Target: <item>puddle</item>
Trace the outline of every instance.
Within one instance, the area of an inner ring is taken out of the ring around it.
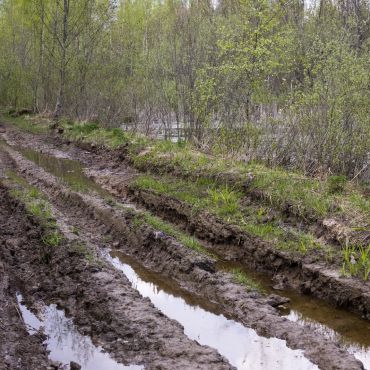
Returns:
[[[353,354],[358,360],[362,362],[366,370],[370,370],[370,350],[369,345],[365,346],[361,346],[350,341],[346,337],[342,336],[332,329],[325,325],[321,324],[317,321],[312,320],[306,317],[301,313],[294,310],[291,310],[289,314],[285,316],[290,320],[297,322],[302,325],[308,326],[316,330],[327,337],[338,340],[344,344],[349,353]],[[367,331],[367,337],[362,338],[367,342],[370,342],[370,324],[368,323],[364,326]],[[335,325],[340,325],[340,317],[332,317]],[[344,330],[347,324],[345,321],[343,324]],[[350,328],[350,331],[353,332],[356,328]],[[363,330],[360,331],[363,333]]]
[[[275,338],[267,338],[261,337],[252,329],[247,328],[232,320],[227,319],[222,315],[214,313],[203,308],[194,301],[190,304],[188,295],[183,296],[182,291],[177,287],[168,283],[160,284],[161,279],[153,273],[146,271],[128,257],[120,252],[112,252],[108,258],[113,265],[124,273],[130,281],[133,287],[139,291],[144,297],[148,297],[156,307],[168,317],[177,321],[184,326],[185,334],[190,338],[197,341],[203,345],[207,345],[218,350],[230,363],[239,369],[258,370],[286,370],[293,369],[307,370],[319,369],[305,358],[302,351],[289,349],[285,341]]]
[[[76,329],[71,319],[67,318],[62,310],[57,309],[55,305],[51,305],[46,307],[43,313],[43,321],[39,320],[26,306],[22,304],[22,294],[17,294],[18,304],[23,318],[30,334],[34,334],[42,327],[44,327],[44,332],[47,336],[46,343],[48,351],[50,351],[49,357],[51,360],[60,362],[66,365],[65,369],[69,369],[69,363],[73,361],[78,363],[82,366],[82,370],[95,370],[99,369],[110,370],[140,370],[144,368],[143,366],[133,365],[126,366],[118,363],[114,360],[106,353],[104,353],[101,347],[96,347],[88,336],[81,335]]]
[[[334,307],[328,303],[310,296],[300,294],[293,290],[273,290],[271,286],[271,281],[268,277],[250,270],[235,262],[228,262],[224,261],[217,263],[219,267],[225,270],[229,270],[233,268],[240,268],[250,277],[258,281],[266,292],[278,294],[291,299],[290,303],[285,305],[285,308],[281,309],[281,314],[290,320],[312,328],[323,335],[334,340],[337,340],[343,344],[345,348],[359,360],[363,362],[365,369],[370,370],[370,322],[361,318],[357,315],[346,310]]]
[[[32,149],[16,147],[15,149],[21,153],[26,158],[41,167],[46,171],[61,179],[62,181],[76,190],[85,192],[89,190],[92,190],[104,197],[111,195],[104,190],[93,181],[83,174],[83,167],[80,162],[63,158],[59,158],[38,152]]]

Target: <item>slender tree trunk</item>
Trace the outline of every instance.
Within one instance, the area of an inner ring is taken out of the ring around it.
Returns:
[[[60,117],[62,112],[64,101],[65,88],[66,74],[66,53],[68,33],[68,24],[69,4],[69,0],[64,0],[63,7],[63,35],[61,45],[61,50],[60,73],[60,81],[58,94],[55,109],[53,116],[56,120]]]

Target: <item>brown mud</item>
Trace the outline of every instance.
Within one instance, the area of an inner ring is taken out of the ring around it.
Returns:
[[[83,156],[75,156],[83,160],[89,166],[85,171],[89,177],[112,194],[124,200],[128,199],[150,210],[161,217],[180,226],[188,232],[205,241],[214,252],[229,260],[243,261],[250,268],[256,268],[273,277],[280,286],[293,288],[300,292],[325,300],[339,307],[347,309],[369,320],[370,316],[370,282],[365,282],[361,279],[342,276],[341,267],[339,261],[327,263],[325,252],[315,251],[309,255],[304,256],[277,249],[257,237],[252,236],[244,232],[236,225],[231,225],[205,211],[195,215],[190,206],[169,196],[157,195],[150,191],[134,189],[129,185],[138,173],[128,165],[129,159],[125,156],[125,152],[117,150],[108,151],[83,143],[75,143],[80,147],[91,150],[89,161]],[[342,242],[344,237],[348,241],[349,234],[344,232],[345,228],[332,220],[320,220],[313,229],[309,227],[317,236],[328,241],[334,242],[334,248],[339,248],[338,243]],[[56,143],[64,142],[57,137]],[[360,232],[362,242],[364,236]],[[75,151],[77,146],[72,145]]]
[[[239,285],[233,282],[230,275],[216,270],[212,258],[200,255],[184,247],[171,238],[166,236],[157,238],[155,230],[145,225],[136,225],[135,220],[135,212],[128,208],[119,209],[108,204],[97,196],[79,193],[70,189],[59,182],[55,178],[24,158],[9,147],[7,151],[11,156],[19,171],[31,183],[43,190],[58,209],[68,215],[71,222],[90,234],[109,234],[117,241],[115,245],[143,263],[148,268],[158,272],[174,280],[183,288],[195,295],[200,295],[212,302],[218,304],[227,316],[234,318],[248,326],[253,328],[260,334],[285,339],[291,348],[297,348],[305,350],[305,356],[324,369],[361,369],[362,365],[336,343],[327,339],[306,327],[302,327],[280,316],[277,310],[270,305],[271,297],[266,297],[254,292],[248,292]],[[58,300],[60,306],[66,305],[64,299],[73,294],[69,291]],[[64,268],[63,260],[56,259],[55,265]],[[115,332],[113,325],[123,325],[115,322],[109,326],[109,330]],[[76,276],[75,282],[82,278],[81,273]],[[77,309],[73,308],[73,316],[78,315]],[[96,302],[103,302],[102,298],[97,297]],[[79,262],[72,266],[78,270]],[[76,305],[77,300],[67,299]],[[64,290],[60,286],[58,280],[58,290]],[[49,299],[43,295],[42,300]],[[96,295],[96,285],[93,291]],[[57,289],[54,282],[53,289]],[[162,335],[166,336],[165,329]],[[107,294],[105,290],[101,294]]]

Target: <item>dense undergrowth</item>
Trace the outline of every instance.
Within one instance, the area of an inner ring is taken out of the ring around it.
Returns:
[[[0,8],[0,105],[10,107],[16,115],[21,111],[49,112],[56,119],[67,116],[73,119],[103,122],[116,127],[122,124],[134,131],[153,132],[160,128],[165,137],[173,136],[190,140],[205,148],[239,154],[247,159],[263,160],[274,165],[288,166],[308,174],[326,172],[346,175],[350,178],[363,174],[367,167],[370,142],[369,120],[370,82],[369,33],[370,0],[342,1],[307,1],[303,7],[301,0],[268,1],[264,0],[176,1],[141,0],[131,1],[100,1],[76,0],[72,2],[47,1],[43,3],[20,0],[1,0]],[[115,132],[99,132],[98,141],[119,143]],[[70,25],[64,30],[58,28],[64,24]]]

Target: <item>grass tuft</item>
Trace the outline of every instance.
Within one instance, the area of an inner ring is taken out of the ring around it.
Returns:
[[[34,134],[40,134],[49,132],[50,121],[46,119],[42,119],[41,117],[36,117],[27,115],[18,117],[12,117],[9,115],[5,115],[5,120],[20,129],[20,130]]]
[[[64,124],[64,136],[71,140],[76,141],[80,141],[89,143],[94,144],[100,146],[107,147],[111,149],[116,149],[128,143],[129,141],[129,136],[122,130],[118,128],[103,128],[97,123],[82,122],[80,123],[77,122],[73,123],[68,123]]]
[[[321,249],[321,245],[316,241],[312,235],[302,232],[295,232],[282,228],[277,221],[264,219],[269,210],[265,207],[260,207],[256,210],[243,205],[243,194],[234,188],[227,185],[218,185],[215,181],[200,178],[196,181],[177,180],[163,176],[159,179],[147,174],[138,177],[131,185],[134,188],[153,191],[159,195],[168,195],[187,203],[192,206],[193,215],[202,210],[219,217],[226,222],[237,225],[244,231],[254,236],[273,243],[278,248],[297,252],[304,254],[313,249]]]
[[[146,223],[155,229],[164,233],[176,239],[182,244],[187,247],[201,253],[206,254],[210,254],[193,236],[188,235],[181,231],[171,223],[167,222],[162,219],[147,212],[143,212],[136,215],[133,220],[134,226],[138,227]]]
[[[360,277],[365,281],[369,280],[370,270],[370,244],[367,246],[361,246],[357,247],[353,245],[349,245],[344,247],[342,251],[343,257],[343,262],[342,271],[343,275],[348,276],[356,276]]]
[[[248,276],[245,272],[239,268],[236,268],[231,271],[237,282],[244,285],[250,290],[262,292],[264,290],[263,289],[259,283],[253,279]]]
[[[8,181],[12,182],[13,188],[9,193],[15,198],[20,199],[25,206],[27,213],[37,219],[43,228],[43,233],[42,238],[43,246],[41,250],[41,258],[45,263],[49,263],[52,257],[53,249],[59,246],[63,239],[62,235],[58,229],[56,219],[53,217],[51,205],[39,190],[28,184],[26,180],[10,170],[7,173]]]

